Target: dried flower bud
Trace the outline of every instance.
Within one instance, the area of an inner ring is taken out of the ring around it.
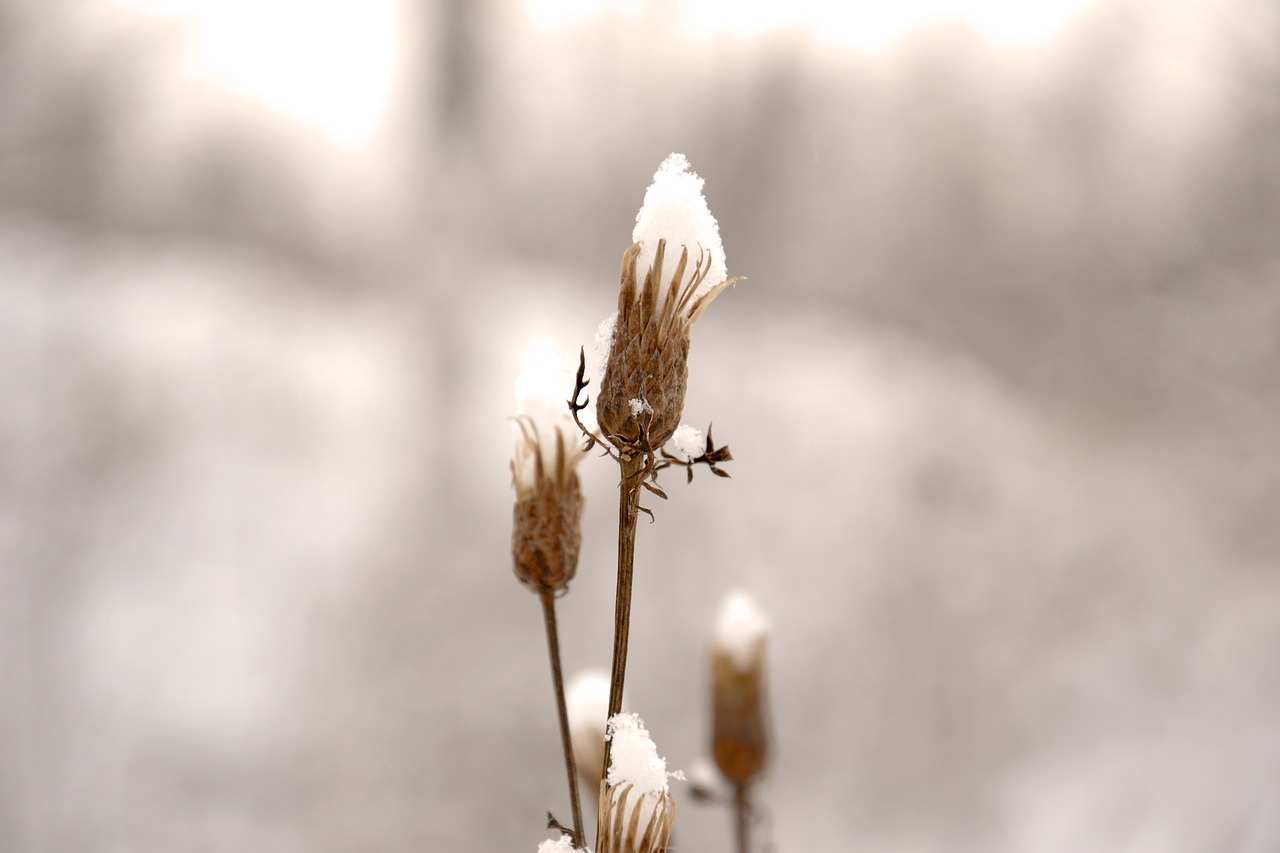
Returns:
[[[746,784],[760,773],[767,760],[768,727],[765,703],[764,673],[767,626],[757,608],[745,595],[735,594],[728,598],[722,608],[712,654],[713,714],[713,751],[715,759],[723,774],[734,783]]]
[[[512,465],[517,494],[514,510],[512,545],[515,575],[523,584],[534,592],[556,594],[565,590],[575,574],[581,545],[581,519],[584,503],[577,474],[561,432],[556,430],[554,457],[548,460],[544,456],[536,425],[528,418],[518,418],[517,422],[524,440],[518,448]]]
[[[563,592],[575,573],[580,549],[583,500],[576,467],[584,454],[576,438],[577,431],[562,402],[573,383],[567,372],[545,363],[527,369],[517,381],[516,443],[511,467],[516,494],[513,516],[512,550],[516,577],[534,592],[556,594]]]
[[[608,736],[613,742],[609,771],[601,787],[598,821],[597,853],[662,853],[666,850],[675,816],[675,803],[667,784],[668,777],[684,778],[682,774],[668,774],[664,760],[658,756],[655,745],[637,714],[619,713],[608,720]]]
[[[690,330],[714,298],[737,279],[727,279],[718,228],[702,194],[703,180],[689,170],[687,159],[674,153],[660,166],[639,213],[631,247],[624,253],[617,313],[597,400],[597,418],[601,432],[623,454],[654,452],[670,439],[680,422],[686,387]],[[678,261],[667,260],[668,243],[674,260],[679,250]]]

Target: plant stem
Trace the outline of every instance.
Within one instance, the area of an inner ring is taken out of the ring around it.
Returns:
[[[749,819],[750,808],[747,784],[739,782],[735,784],[734,805],[736,816],[736,850],[740,853],[748,853],[750,840],[749,835],[750,824]]]
[[[628,647],[635,541],[639,510],[639,500],[646,460],[638,454],[620,461],[620,482],[617,585],[616,589],[614,639],[608,716],[612,717],[621,711]],[[611,741],[606,739],[602,778],[607,779],[611,756]]]
[[[573,817],[574,835],[573,843],[575,848],[585,847],[585,834],[579,795],[577,773],[570,734],[555,612],[554,593],[544,591],[540,597],[542,602],[559,720],[562,745],[569,785]]]

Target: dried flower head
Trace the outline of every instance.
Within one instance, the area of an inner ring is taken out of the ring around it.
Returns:
[[[734,783],[745,784],[757,776],[765,766],[768,750],[768,728],[765,701],[764,675],[767,626],[763,617],[752,601],[740,592],[727,598],[721,610],[712,653],[713,726],[713,754],[722,773]]]
[[[681,774],[668,774],[664,759],[658,756],[655,745],[637,714],[621,713],[609,718],[607,737],[613,741],[609,771],[601,787],[597,844],[598,853],[661,853],[666,850],[675,816],[675,803],[668,786],[668,777],[684,778]]]
[[[687,383],[687,363],[691,328],[714,298],[737,279],[726,279],[724,255],[716,222],[710,213],[702,192],[703,180],[690,171],[685,157],[674,153],[660,166],[639,213],[631,247],[623,255],[619,298],[597,402],[597,419],[603,435],[626,457],[635,452],[652,453],[671,438],[680,422]]]
[[[512,550],[516,577],[534,592],[556,594],[563,592],[575,574],[580,549],[583,500],[576,467],[584,455],[577,440],[577,430],[564,410],[563,397],[572,384],[567,372],[542,365],[528,369],[517,382],[516,442],[511,466],[516,494],[513,523]]]

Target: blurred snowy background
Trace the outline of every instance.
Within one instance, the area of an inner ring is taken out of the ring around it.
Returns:
[[[673,150],[689,156],[721,225],[731,272],[750,279],[715,303],[696,330],[686,417],[733,448],[732,480],[668,478],[671,498],[641,530],[629,694],[674,768],[708,754],[705,648],[721,596],[742,587],[771,615],[775,764],[762,792],[779,850],[1257,853],[1280,850],[1280,13],[1274,0],[1059,0],[1053,3],[646,0],[0,1],[0,851],[534,851],[547,807],[568,818],[539,609],[510,573],[509,411],[523,353],[543,336],[572,356],[613,308],[619,262],[652,171]],[[607,664],[616,500],[611,465],[590,459],[583,566],[560,612],[569,670]],[[682,851],[728,850],[729,816],[683,799],[676,828]]]

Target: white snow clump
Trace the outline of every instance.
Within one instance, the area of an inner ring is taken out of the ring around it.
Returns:
[[[545,840],[540,843],[538,849],[538,853],[575,853],[576,848],[573,847],[571,836],[563,836],[556,840]],[[589,852],[589,848],[585,848]]]
[[[667,773],[665,760],[658,755],[656,747],[638,714],[622,712],[608,719],[606,738],[612,741],[610,765],[606,781],[611,786],[629,782],[639,794],[659,794],[668,792],[668,778],[684,779],[683,774],[679,772]]]
[[[633,242],[643,243],[637,264],[638,275],[642,277],[652,264],[660,239],[665,238],[667,242],[660,282],[664,294],[679,261],[682,246],[687,247],[689,255],[686,277],[698,261],[700,251],[711,253],[711,269],[696,292],[698,297],[727,279],[726,260],[717,222],[710,212],[702,190],[705,181],[691,170],[689,162],[683,154],[671,153],[660,166],[648,188],[633,231]]]
[[[727,597],[721,607],[716,630],[715,643],[717,649],[729,656],[735,666],[740,670],[749,670],[756,649],[768,636],[768,623],[756,604],[743,592],[734,592]]]
[[[687,424],[681,424],[675,431],[668,443],[673,454],[686,463],[705,454],[705,434],[699,429]]]

